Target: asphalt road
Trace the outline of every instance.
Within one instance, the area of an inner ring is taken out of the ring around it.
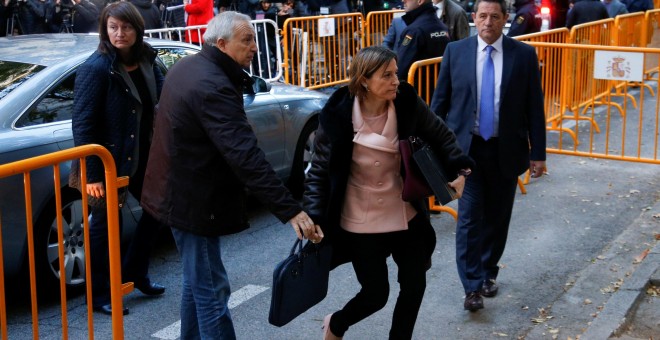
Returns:
[[[515,339],[574,338],[584,330],[607,297],[607,291],[618,275],[625,279],[627,262],[592,273],[612,249],[628,257],[635,256],[644,249],[648,234],[660,230],[657,223],[648,230],[634,231],[634,221],[642,216],[660,213],[653,207],[659,196],[660,172],[656,166],[562,156],[548,155],[549,174],[528,184],[528,195],[517,194],[508,245],[501,263],[500,295],[485,301],[486,308],[476,313],[465,312],[462,307],[463,294],[454,264],[454,220],[447,214],[432,217],[438,240],[432,268],[428,273],[428,287],[415,330],[414,339]],[[286,326],[278,328],[267,323],[272,271],[277,262],[286,256],[294,240],[294,233],[290,226],[282,224],[256,205],[251,211],[252,228],[242,233],[224,238],[223,255],[234,294],[230,303],[239,339],[311,339],[320,337],[322,317],[339,308],[359,289],[350,265],[341,266],[331,273],[329,293],[325,300]],[[153,257],[151,274],[154,280],[168,287],[163,297],[148,298],[135,291],[123,300],[131,312],[124,319],[124,338],[129,339],[177,339],[181,275],[178,255],[171,239],[163,236]],[[390,261],[391,298],[384,309],[351,328],[346,334],[345,339],[386,339],[397,290],[395,265]],[[19,300],[8,307],[9,339],[32,339],[32,328],[28,301]],[[62,339],[61,312],[57,302],[40,301],[39,318],[40,339]],[[78,294],[68,300],[69,339],[88,339],[84,294]],[[112,339],[110,317],[94,314],[94,334],[96,339]],[[577,292],[578,306],[560,312],[552,309],[554,303]],[[577,284],[585,273],[590,273],[588,283]]]

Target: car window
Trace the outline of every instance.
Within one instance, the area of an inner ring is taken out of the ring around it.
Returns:
[[[10,93],[13,90],[29,79],[40,71],[45,68],[44,66],[31,64],[7,61],[0,61],[0,100]]]
[[[158,57],[164,64],[167,69],[171,68],[175,63],[184,57],[190,55],[196,54],[199,50],[176,47],[159,47],[158,50]]]
[[[22,116],[16,123],[16,127],[27,127],[42,124],[70,120],[72,117],[73,108],[75,72],[69,75],[44,96],[34,108]],[[173,65],[183,57],[197,53],[199,50],[176,47],[158,48],[159,65],[163,74]],[[16,75],[12,79],[21,77],[27,78],[41,69],[34,69],[31,74],[23,67],[21,72],[15,71]],[[0,82],[0,91],[3,91],[4,84]],[[0,77],[2,74],[2,65],[0,62]],[[0,92],[0,98],[2,98],[2,92]],[[4,75],[0,79],[5,79]],[[14,87],[19,85],[17,83]]]
[[[47,93],[32,110],[22,116],[16,123],[16,127],[25,127],[42,124],[70,120],[72,117],[74,95],[73,94],[75,78],[75,73],[71,73],[63,80]]]

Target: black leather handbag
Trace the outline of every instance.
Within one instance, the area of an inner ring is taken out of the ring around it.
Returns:
[[[324,299],[327,293],[332,250],[329,245],[322,244],[314,244],[309,241],[302,247],[303,240],[296,239],[288,257],[277,265],[273,274],[272,295],[269,316],[269,323],[279,327],[284,326],[301,314]]]
[[[451,180],[455,180],[456,176],[452,177],[447,176],[443,165],[429,145],[423,141],[418,137],[412,136],[407,139],[398,141],[401,154],[404,184],[403,182],[402,200],[407,201],[412,201],[435,195],[437,201],[444,205],[457,198],[457,192],[447,183]]]

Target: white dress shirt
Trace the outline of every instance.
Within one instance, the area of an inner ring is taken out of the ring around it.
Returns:
[[[441,18],[443,13],[444,5],[443,1],[435,2],[434,1],[433,5],[436,11],[436,16],[439,18]]]
[[[494,126],[493,137],[498,137],[500,99],[503,64],[503,34],[492,44],[493,48],[491,55],[494,65],[494,80],[495,84],[494,95]],[[486,50],[487,44],[481,37],[477,36],[478,42],[476,63],[477,91],[477,114],[473,132],[479,135],[479,118],[481,95],[481,88],[483,69],[487,54]]]

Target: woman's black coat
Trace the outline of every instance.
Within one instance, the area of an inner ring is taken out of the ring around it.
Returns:
[[[338,233],[341,213],[343,206],[353,150],[353,139],[352,112],[354,96],[350,95],[347,87],[342,87],[333,94],[321,112],[319,119],[319,126],[316,135],[312,165],[305,183],[304,208],[315,222],[321,226],[327,240],[333,243],[335,250],[333,257],[333,266],[349,261],[341,253],[341,240],[337,237]],[[414,88],[406,83],[401,83],[394,103],[397,117],[397,128],[399,140],[406,139],[410,136],[420,137],[432,147],[441,161],[448,166],[450,173],[456,173],[461,169],[473,167],[473,162],[460,148],[453,133],[438,116],[434,114],[417,94]],[[418,212],[428,214],[426,200],[411,202]]]

